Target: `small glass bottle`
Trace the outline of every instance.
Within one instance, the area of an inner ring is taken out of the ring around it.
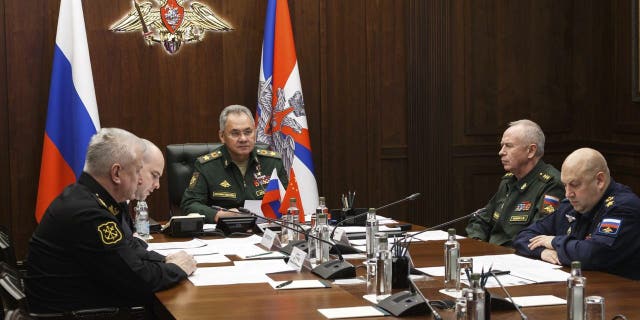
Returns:
[[[290,205],[288,209],[287,210],[289,217],[289,226],[292,228],[291,233],[290,240],[299,240],[300,234],[297,230],[299,226],[299,210],[297,206],[297,199],[295,198],[290,198]]]
[[[329,254],[330,248],[328,244],[331,230],[328,224],[328,219],[326,211],[320,211],[317,216],[316,227],[317,232],[317,236],[324,241],[316,240],[315,252],[315,256],[318,264],[323,263],[329,261]]]
[[[481,287],[480,282],[480,274],[474,273],[471,276],[470,285],[471,283],[470,293],[467,294],[467,315],[468,319],[473,320],[485,320],[485,293],[484,288]]]
[[[444,259],[445,271],[444,284],[445,290],[450,291],[457,290],[460,279],[460,275],[458,267],[459,249],[459,243],[456,239],[456,230],[452,228],[448,230],[448,240],[444,244]]]
[[[583,320],[585,315],[584,314],[585,305],[584,304],[584,294],[586,282],[586,278],[582,276],[581,267],[581,261],[573,261],[571,264],[571,274],[567,280],[567,320]]]
[[[146,201],[140,200],[137,204],[135,208],[136,216],[135,225],[136,231],[139,237],[146,241],[148,240],[149,236],[149,220],[148,207]]]
[[[376,263],[376,299],[380,301],[390,296],[392,291],[392,256],[388,246],[388,239],[386,233],[376,233],[375,236],[377,244]]]
[[[367,259],[372,259],[376,257],[376,252],[375,235],[378,231],[378,222],[376,217],[376,213],[374,208],[370,208],[367,213],[366,228],[366,255]]]

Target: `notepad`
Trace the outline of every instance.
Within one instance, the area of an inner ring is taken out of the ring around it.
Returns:
[[[537,295],[535,296],[529,296],[513,297],[512,303],[513,302],[521,307],[547,306],[552,305],[562,305],[566,304],[566,300],[552,295]]]
[[[329,319],[355,318],[360,317],[374,317],[385,316],[390,315],[380,309],[373,306],[361,306],[359,307],[350,307],[336,308],[318,309],[319,312],[324,316]]]

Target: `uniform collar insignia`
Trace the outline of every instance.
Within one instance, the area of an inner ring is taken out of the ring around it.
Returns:
[[[605,203],[605,207],[607,207],[607,208],[612,206],[613,204],[614,206],[614,196],[610,196],[606,198]]]
[[[577,219],[573,216],[568,214],[565,214],[565,216],[567,219],[569,223],[571,223]]]

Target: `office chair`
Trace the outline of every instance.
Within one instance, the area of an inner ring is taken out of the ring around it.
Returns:
[[[14,267],[17,267],[18,265],[17,261],[10,236],[7,228],[3,226],[0,226],[0,261],[5,262]]]
[[[184,191],[187,187],[193,172],[196,159],[200,156],[211,152],[221,146],[221,143],[187,143],[185,144],[171,144],[166,146],[166,153],[167,167],[166,169],[168,181],[169,202],[170,216],[183,215],[180,205]]]
[[[5,320],[40,319],[56,320],[61,319],[84,320],[95,320],[146,319],[147,315],[144,307],[131,307],[127,308],[109,307],[77,310],[61,313],[31,313],[28,309],[28,299],[25,294],[22,275],[19,271],[5,262],[0,262],[0,295],[2,303]]]

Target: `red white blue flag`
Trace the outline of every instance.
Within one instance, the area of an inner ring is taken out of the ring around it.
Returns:
[[[277,169],[274,168],[269,181],[265,189],[265,193],[262,200],[261,209],[262,212],[265,217],[276,218],[280,218],[281,214],[280,212],[282,201],[286,191],[278,177]]]
[[[75,182],[82,172],[89,140],[100,128],[99,119],[84,21],[81,0],[61,0],[56,37],[56,43],[54,48],[52,72],[47,115],[35,217],[38,223],[51,202],[66,186]]]
[[[273,149],[282,155],[284,165],[289,175],[289,181],[284,199],[288,203],[289,198],[296,198],[299,206],[301,220],[309,220],[318,203],[317,183],[315,178],[309,134],[300,80],[293,36],[287,0],[269,0],[266,14],[258,95],[256,118],[258,131],[257,140],[271,145]],[[280,206],[280,212],[284,213],[288,206]]]

